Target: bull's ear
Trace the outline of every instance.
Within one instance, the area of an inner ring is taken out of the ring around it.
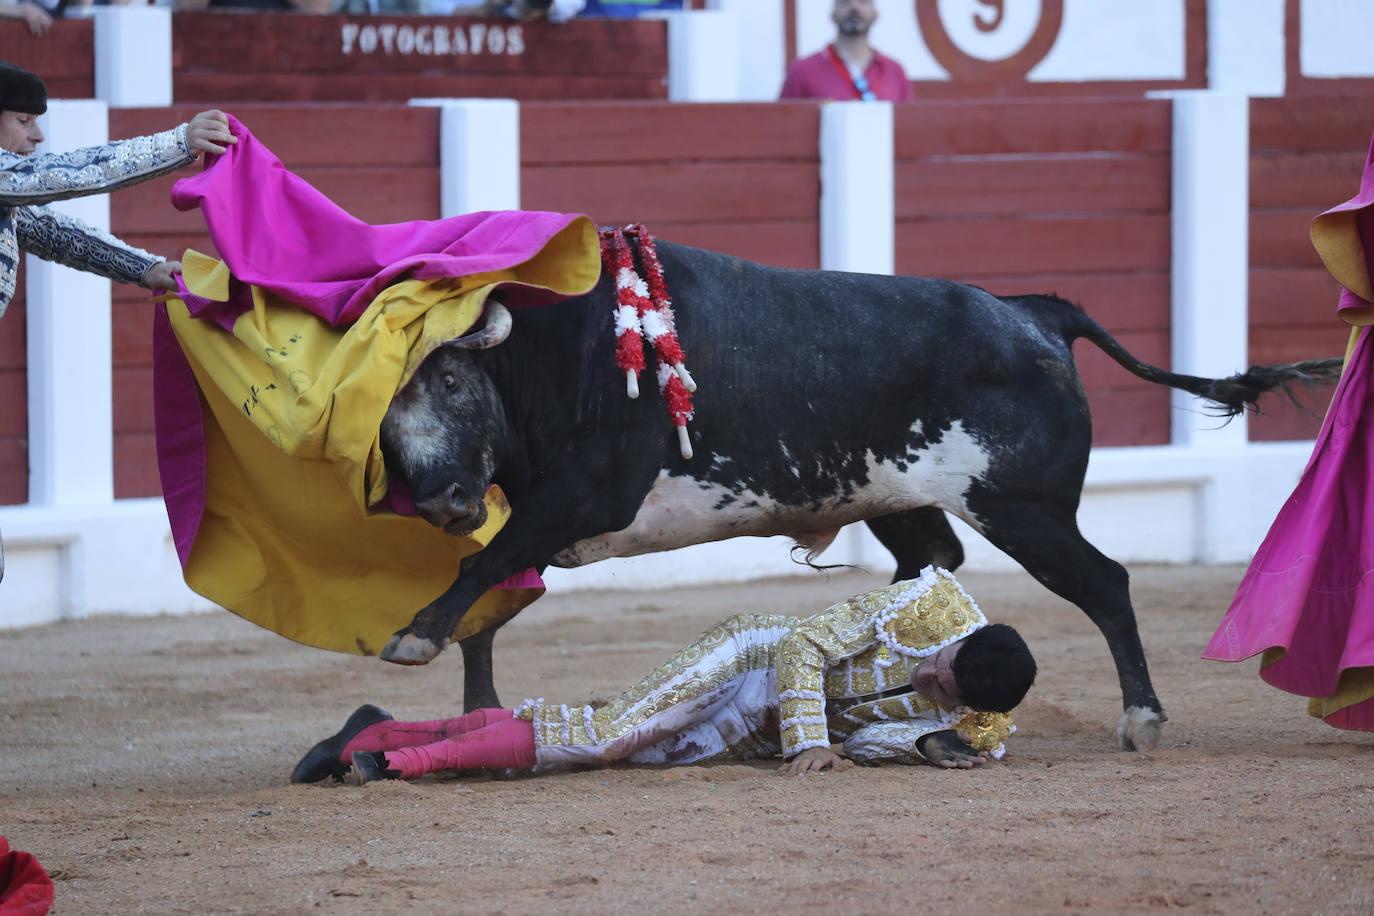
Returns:
[[[443,345],[466,349],[486,349],[494,347],[505,341],[512,330],[513,320],[510,312],[502,303],[488,299],[485,310],[486,320],[483,329],[464,336],[445,341]]]

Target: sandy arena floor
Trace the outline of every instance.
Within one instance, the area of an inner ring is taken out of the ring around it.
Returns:
[[[1253,662],[1229,666],[1197,659],[1242,574],[1238,567],[1133,568],[1133,591],[1156,686],[1170,717],[1160,748],[1148,754],[1116,752],[1111,736],[1121,705],[1105,642],[1084,616],[1019,573],[968,573],[960,578],[991,618],[1021,627],[1042,668],[1004,761],[973,772],[892,766],[801,778],[781,778],[772,762],[661,769],[622,768],[520,780],[431,778],[410,784],[291,786],[287,776],[301,753],[367,700],[403,718],[434,718],[460,712],[461,658],[456,651],[419,670],[304,648],[223,612],[185,618],[94,620],[0,633],[0,833],[38,857],[56,881],[56,914],[400,913],[1015,912],[1370,913],[1374,907],[1374,735],[1339,732],[1305,716],[1305,702],[1262,685]],[[668,591],[546,595],[497,637],[498,688],[507,704],[531,694],[574,702],[610,697],[717,619],[743,610],[805,614],[882,582],[872,575],[842,574]]]

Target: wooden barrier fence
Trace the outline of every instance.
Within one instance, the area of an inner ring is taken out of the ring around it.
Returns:
[[[1339,288],[1323,266],[1310,241],[1309,228],[1313,216],[1356,194],[1374,124],[1374,100],[1368,96],[1308,95],[1250,101],[1250,226],[1249,317],[1251,362],[1276,363],[1344,353],[1349,330],[1334,314]],[[1333,390],[1328,387],[1301,399],[1306,410],[1279,401],[1251,422],[1251,439],[1268,441],[1314,438]]]
[[[895,108],[896,270],[978,283],[996,292],[1053,292],[1079,302],[1140,357],[1161,366],[1170,363],[1170,103],[1164,100],[1016,100],[981,103],[923,102]],[[819,264],[819,106],[808,104],[676,105],[658,102],[530,102],[520,107],[522,207],[587,213],[603,225],[642,221],[663,237],[785,267],[811,268]],[[1345,337],[1331,313],[1336,291],[1312,253],[1305,229],[1312,215],[1354,194],[1374,115],[1368,102],[1313,97],[1251,102],[1251,357],[1263,363],[1339,353]],[[362,220],[387,222],[439,216],[438,110],[404,105],[244,105],[232,109],[285,163]],[[142,290],[114,287],[114,448],[116,497],[154,496],[160,491],[153,457],[149,308]],[[1089,345],[1077,352],[1095,417],[1095,445],[1163,445],[1169,437],[1168,395],[1126,374]],[[0,326],[0,504],[23,504],[28,499],[25,304],[21,290]],[[116,193],[111,200],[111,229],[134,244],[174,258],[189,246],[212,252],[198,213],[178,213],[168,205],[172,176]],[[179,105],[169,109],[112,109],[111,137],[161,130],[188,117],[199,106]],[[1295,412],[1255,420],[1255,439],[1308,439],[1316,430],[1315,418]]]

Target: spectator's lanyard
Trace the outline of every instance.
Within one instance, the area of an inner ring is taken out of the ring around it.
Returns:
[[[856,78],[831,45],[826,48],[833,65],[851,85],[856,93],[857,98],[864,101],[873,101],[878,99],[877,86],[871,85],[863,74]],[[870,67],[877,59],[877,54],[875,50]]]

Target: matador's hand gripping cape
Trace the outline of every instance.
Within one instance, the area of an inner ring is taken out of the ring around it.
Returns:
[[[246,618],[302,643],[345,652],[373,654],[420,609],[452,585],[462,559],[483,547],[507,520],[509,509],[497,487],[487,493],[489,522],[466,539],[447,535],[412,514],[409,498],[388,481],[379,446],[379,425],[391,399],[431,350],[474,324],[489,293],[500,288],[509,307],[536,305],[590,290],[600,273],[598,232],[585,216],[534,212],[489,212],[439,220],[372,226],[352,217],[296,176],[231,116],[236,142],[223,156],[208,156],[205,172],[175,184],[172,202],[180,209],[200,208],[222,260],[187,251],[180,286],[154,318],[154,389],[159,468],[171,526],[186,581],[195,591]],[[462,638],[510,617],[543,590],[531,570],[486,593],[463,619],[454,638]]]

